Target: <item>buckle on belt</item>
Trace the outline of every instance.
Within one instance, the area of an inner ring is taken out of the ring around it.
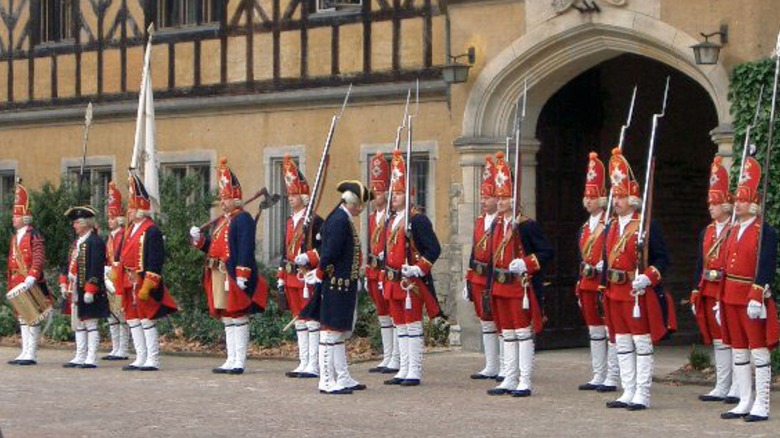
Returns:
[[[381,268],[383,264],[383,261],[376,256],[372,255],[368,255],[369,266],[372,268],[377,269]]]
[[[486,275],[488,266],[486,263],[476,262],[475,263],[475,271],[477,274],[482,276]]]
[[[501,284],[505,284],[512,283],[514,279],[514,274],[507,270],[499,269],[494,269],[494,277],[495,281]]]
[[[582,277],[587,278],[592,278],[596,276],[597,272],[595,266],[583,262],[581,265],[580,273]]]
[[[608,269],[608,280],[612,283],[619,285],[625,284],[628,278],[628,274],[626,271],[613,269]]]
[[[704,276],[705,280],[713,282],[722,280],[724,275],[723,271],[721,270],[715,269],[705,270]]]
[[[398,281],[401,279],[401,275],[400,270],[396,270],[391,268],[387,268],[386,271],[386,279],[389,281]]]
[[[295,267],[294,263],[289,261],[285,261],[284,265],[284,269],[287,274],[291,274],[295,271]]]

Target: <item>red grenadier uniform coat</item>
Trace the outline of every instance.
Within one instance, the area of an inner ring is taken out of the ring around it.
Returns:
[[[491,309],[485,309],[485,297],[483,297],[488,281],[488,270],[492,268],[491,256],[492,242],[491,238],[495,229],[495,225],[498,214],[494,213],[490,215],[483,212],[477,218],[475,222],[472,240],[472,250],[465,280],[469,285],[469,296],[474,305],[477,316],[483,321],[494,321],[494,316]],[[483,172],[480,195],[484,197],[495,197],[495,167],[491,156],[487,156]]]
[[[43,270],[45,265],[45,242],[43,236],[32,225],[27,225],[13,234],[10,241],[7,265],[7,286],[9,290],[24,282],[27,276],[33,276],[44,294],[51,299],[50,293],[45,281]],[[23,217],[31,215],[29,207],[29,199],[28,192],[19,179],[16,184],[13,211],[13,216]],[[21,239],[17,238],[23,232]]]
[[[382,294],[379,288],[380,274],[384,266],[384,256],[386,240],[386,225],[388,221],[386,208],[381,211],[373,210],[369,216],[368,230],[369,242],[368,262],[365,268],[365,275],[367,280],[368,292],[375,305],[378,316],[389,316],[389,304]],[[387,192],[389,187],[389,165],[382,153],[378,151],[375,156],[371,158],[369,189],[376,192]]]
[[[601,278],[596,269],[597,264],[603,259],[603,250],[606,237],[604,212],[600,217],[594,229],[591,229],[590,220],[585,222],[580,229],[578,242],[580,259],[579,278],[575,288],[575,293],[578,298],[584,322],[588,326],[604,326],[604,319],[599,310],[598,295]],[[596,153],[592,152],[589,156],[589,161],[585,187],[584,198],[594,198],[606,200],[605,177],[606,172],[603,164]]]

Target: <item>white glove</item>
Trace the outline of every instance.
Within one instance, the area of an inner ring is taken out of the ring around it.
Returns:
[[[466,282],[464,282],[464,285],[462,293],[463,295],[463,299],[466,301],[470,301],[471,298],[469,292],[468,286]]]
[[[316,270],[310,270],[306,274],[305,273],[304,280],[307,285],[314,285],[321,282],[321,280],[317,277],[316,272]]]
[[[641,274],[635,278],[632,283],[632,287],[635,292],[640,295],[644,294],[646,288],[651,287],[651,282],[649,278],[646,274]]]
[[[600,260],[595,266],[597,273],[601,274],[603,271],[604,265],[604,261],[602,260]]]
[[[192,226],[189,231],[189,233],[193,241],[199,241],[201,237],[201,232],[200,228],[196,226]]]
[[[524,260],[518,258],[511,261],[509,265],[509,271],[516,274],[521,275],[527,272],[527,268],[526,264]]]
[[[84,296],[84,303],[88,304],[92,304],[94,301],[94,294],[89,293],[85,293]]]
[[[691,304],[691,310],[693,315],[696,316],[696,308],[695,304]]]
[[[747,314],[750,319],[757,319],[761,316],[763,305],[758,301],[754,300],[750,300],[747,307]]]
[[[309,262],[309,258],[307,254],[305,253],[301,253],[296,256],[294,260],[295,264],[299,266],[305,266],[310,263]]]
[[[721,317],[720,302],[716,302],[712,309],[714,312],[714,316],[718,325],[720,326],[721,324]]]
[[[378,284],[378,289],[381,294],[383,291],[383,283],[384,282],[380,281],[376,284]]]
[[[278,279],[277,282],[277,289],[280,288],[284,287],[285,283],[284,280],[280,279]]]
[[[24,281],[24,288],[26,289],[30,289],[36,282],[36,278],[33,276],[27,276]]]
[[[406,277],[423,277],[424,274],[421,268],[415,265],[402,265],[402,275]]]
[[[107,279],[108,278],[112,270],[112,267],[110,266],[104,266],[104,275]]]
[[[377,259],[380,260],[384,260],[385,255],[384,250],[377,255],[376,256]]]
[[[241,290],[246,290],[247,286],[247,279],[246,279],[242,277],[237,277],[236,280],[236,282],[238,286]]]
[[[62,299],[67,299],[67,295],[69,294],[67,287],[68,286],[64,284],[60,284],[60,288],[61,296],[64,298]]]
[[[368,279],[365,277],[364,276],[362,283],[363,290],[364,290],[367,294],[369,290],[368,287]]]

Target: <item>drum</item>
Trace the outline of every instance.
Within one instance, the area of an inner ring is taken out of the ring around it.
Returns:
[[[34,325],[38,324],[44,320],[52,310],[52,305],[39,286],[35,283],[30,289],[25,289],[24,284],[20,284],[9,291],[6,295],[6,297],[11,305],[23,321],[30,325]]]
[[[122,298],[121,294],[117,294],[116,291],[115,286],[112,281],[108,277],[106,274],[105,283],[110,313],[119,320],[119,316],[123,315]]]

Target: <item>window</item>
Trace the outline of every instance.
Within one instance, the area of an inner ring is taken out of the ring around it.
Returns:
[[[316,0],[316,12],[323,12],[341,10],[355,9],[359,9],[362,4],[362,0]]]
[[[268,260],[270,265],[274,266],[282,256],[284,241],[285,228],[287,219],[291,214],[286,192],[286,186],[284,182],[283,169],[283,157],[273,157],[270,161],[271,171],[270,192],[280,194],[282,197],[278,204],[264,213],[269,215],[269,227],[267,235],[269,243]],[[299,158],[293,158],[294,163],[299,166]]]
[[[83,184],[86,184],[90,191],[90,204],[101,212],[104,205],[107,192],[108,184],[112,180],[113,170],[111,166],[85,166],[84,171],[84,179]],[[67,171],[67,175],[71,178],[73,183],[77,185],[80,172],[80,166],[78,167],[68,167]]]
[[[75,5],[74,0],[41,0],[40,6],[39,23],[39,37],[40,42],[56,42],[73,38],[73,18]]]
[[[0,210],[11,209],[13,204],[15,187],[15,174],[13,170],[2,170],[0,173]]]
[[[204,23],[217,22],[221,19],[222,0],[158,0],[157,7],[157,16],[160,27],[167,27],[190,26]]]
[[[181,193],[181,184],[184,178],[189,177],[194,177],[198,179],[201,191],[195,195],[202,197],[209,193],[211,188],[211,166],[210,162],[190,162],[186,163],[169,163],[161,165],[162,175],[164,177],[172,176],[175,180],[177,189],[177,193]],[[190,199],[189,202],[194,202],[194,199]]]

